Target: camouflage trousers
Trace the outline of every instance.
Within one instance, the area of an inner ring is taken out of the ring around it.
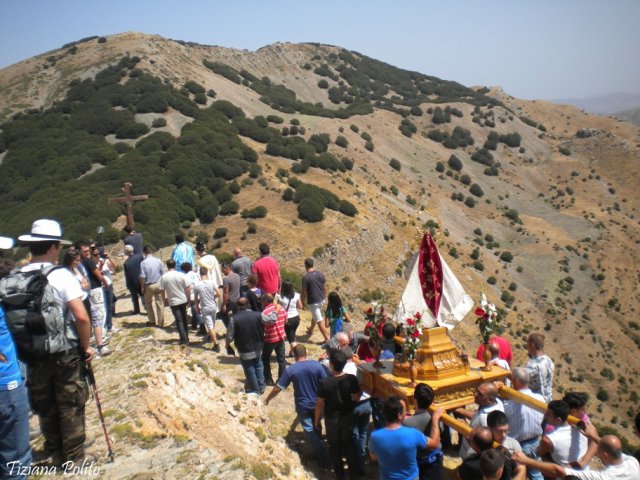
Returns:
[[[45,439],[44,447],[47,454],[53,455],[55,460],[63,462],[69,460],[77,461],[84,459],[85,425],[85,404],[88,398],[88,386],[85,380],[86,371],[79,350],[72,350],[66,353],[55,354],[41,360],[34,361],[29,364],[28,380],[31,403],[34,412],[38,414],[42,433]]]

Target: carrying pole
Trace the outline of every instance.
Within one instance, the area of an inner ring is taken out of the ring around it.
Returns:
[[[110,462],[114,462],[115,456],[112,449],[111,444],[105,422],[104,416],[102,410],[101,404],[99,398],[95,377],[92,367],[90,363],[86,363],[86,366],[89,383],[92,388],[94,397],[96,401],[97,408],[105,437],[106,442],[108,449],[108,454]]]

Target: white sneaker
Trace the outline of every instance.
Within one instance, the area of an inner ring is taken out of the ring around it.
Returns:
[[[107,345],[103,345],[97,349],[100,356],[101,357],[107,356],[111,354],[112,352]]]

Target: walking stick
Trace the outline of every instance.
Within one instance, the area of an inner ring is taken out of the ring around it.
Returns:
[[[90,363],[85,363],[86,366],[89,384],[91,385],[93,393],[94,398],[95,398],[98,411],[104,434],[108,449],[108,455],[110,459],[110,462],[114,462],[115,457],[111,445],[102,410],[101,404],[99,399],[95,377],[92,367]]]

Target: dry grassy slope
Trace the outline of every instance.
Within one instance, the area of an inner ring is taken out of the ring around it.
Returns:
[[[547,328],[548,350],[558,363],[560,388],[584,389],[594,394],[601,385],[610,390],[611,400],[600,405],[594,398],[591,407],[597,421],[608,422],[615,416],[618,424],[628,420],[627,407],[636,407],[630,399],[640,367],[637,345],[629,337],[640,333],[630,328],[640,306],[638,287],[638,172],[640,128],[611,118],[585,114],[574,107],[514,99],[496,87],[490,92],[515,113],[512,120],[502,107],[493,108],[498,133],[521,133],[525,153],[500,145],[494,155],[501,164],[500,177],[484,176],[484,167],[469,160],[474,150],[483,143],[489,130],[471,122],[471,105],[451,104],[464,112],[464,117],[440,128],[451,130],[456,124],[470,130],[477,145],[454,153],[464,162],[464,169],[486,194],[473,210],[449,198],[454,190],[469,194],[457,179],[435,172],[436,161],[446,162],[452,152],[422,135],[433,128],[429,115],[412,119],[420,131],[409,140],[397,131],[401,118],[392,112],[377,110],[372,114],[343,120],[278,113],[263,104],[252,90],[231,82],[202,67],[202,59],[218,60],[289,86],[304,100],[328,102],[325,91],[316,87],[318,76],[300,67],[314,56],[338,51],[335,47],[277,44],[252,52],[214,47],[189,47],[155,36],[127,33],[110,37],[106,44],[79,43],[77,55],[66,55],[53,67],[42,69],[47,57],[61,52],[50,52],[0,71],[0,97],[6,113],[32,105],[48,105],[74,76],[88,76],[126,52],[142,57],[141,67],[178,85],[195,79],[252,115],[276,113],[286,119],[298,118],[309,134],[317,133],[342,134],[350,141],[347,150],[332,146],[331,151],[355,159],[354,171],[334,174],[312,169],[301,179],[330,189],[356,204],[361,213],[354,220],[329,211],[321,224],[309,225],[295,220],[295,207],[279,199],[285,184],[274,175],[278,168],[287,168],[291,161],[264,155],[264,146],[245,139],[260,155],[267,186],[256,183],[239,194],[241,206],[267,205],[269,217],[255,221],[259,234],[240,240],[247,223],[237,216],[217,219],[211,229],[223,226],[229,228],[225,252],[240,244],[252,256],[259,241],[269,241],[285,268],[299,270],[303,259],[320,247],[326,247],[318,266],[328,274],[331,288],[339,288],[356,308],[363,307],[356,296],[366,288],[382,288],[390,304],[396,301],[405,283],[394,271],[415,246],[415,227],[432,218],[441,225],[437,236],[442,253],[472,296],[484,291],[496,302],[512,281],[517,284],[515,308],[508,314],[509,333],[518,347],[527,332]],[[475,246],[473,230],[478,227],[501,244],[493,251],[480,247],[483,273],[472,268],[469,255]],[[463,345],[472,350],[476,342],[473,320],[469,319],[453,332]],[[376,151],[366,152],[363,140],[348,127],[353,124],[372,135]],[[518,210],[523,225],[512,225],[501,213],[505,207]],[[546,125],[546,135],[518,120],[521,114]],[[570,292],[560,293],[557,283],[568,276],[575,282]],[[575,138],[575,131],[586,128],[599,130],[597,135],[584,139]],[[511,265],[500,261],[494,253],[506,250],[515,254]],[[606,366],[614,372],[615,380],[608,384],[599,373]],[[387,165],[391,157],[403,163],[399,173]],[[380,190],[393,184],[401,191],[398,197]],[[629,388],[618,391],[620,376],[625,378]],[[405,203],[406,194],[417,200],[416,208]],[[461,254],[456,260],[447,254],[452,246]],[[615,298],[619,299],[620,311],[607,305]],[[498,279],[494,287],[485,280],[492,275]],[[596,283],[591,276],[604,274],[604,280]],[[524,361],[524,349],[517,349],[518,360]],[[572,151],[569,157],[558,152],[561,147]],[[168,113],[169,126],[175,119]]]

